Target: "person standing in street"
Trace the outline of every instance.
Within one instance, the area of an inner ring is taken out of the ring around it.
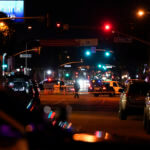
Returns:
[[[79,94],[78,93],[80,89],[80,86],[78,82],[76,81],[75,80],[74,87],[75,93],[74,94],[74,98],[79,98]]]

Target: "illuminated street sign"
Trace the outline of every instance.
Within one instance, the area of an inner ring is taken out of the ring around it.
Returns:
[[[9,17],[13,17],[11,18],[16,17],[24,17],[24,0],[1,0],[0,3],[0,12],[3,12],[7,14],[8,16]],[[23,19],[17,19],[14,21],[19,22],[23,21]]]

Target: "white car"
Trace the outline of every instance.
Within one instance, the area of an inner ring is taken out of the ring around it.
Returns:
[[[115,89],[115,94],[120,94],[119,90],[123,88],[120,86],[118,81],[103,81],[104,84],[109,84],[110,87],[113,87],[114,91]]]

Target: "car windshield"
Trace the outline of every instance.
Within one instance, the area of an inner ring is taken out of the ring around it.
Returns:
[[[20,146],[20,141],[24,139],[31,149],[36,150],[43,150],[47,145],[50,150],[53,143],[59,145],[62,143],[97,143],[109,145],[113,145],[110,149],[114,149],[121,144],[128,145],[132,144],[136,146],[141,144],[143,149],[143,145],[150,145],[150,45],[150,0],[78,0],[80,1],[72,0],[68,1],[62,0],[35,0],[0,0],[0,149],[16,149],[11,147],[1,148],[1,145],[10,146],[12,141],[16,146],[24,148],[24,146]],[[11,131],[15,129],[21,134]],[[6,143],[1,140],[8,141]],[[98,149],[102,149],[100,145]]]

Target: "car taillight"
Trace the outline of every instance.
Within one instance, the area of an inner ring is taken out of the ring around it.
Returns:
[[[129,96],[128,93],[125,93],[125,96],[128,97]]]
[[[71,88],[71,91],[75,91],[75,89],[73,88]]]
[[[32,90],[33,94],[35,94],[35,90],[33,88]]]
[[[103,87],[103,90],[106,90],[106,87]]]
[[[36,88],[38,89],[38,92],[40,92],[40,88]]]
[[[89,89],[92,90],[92,87],[89,83]]]
[[[9,83],[8,87],[9,85],[9,88],[13,88],[14,87],[14,83]]]

